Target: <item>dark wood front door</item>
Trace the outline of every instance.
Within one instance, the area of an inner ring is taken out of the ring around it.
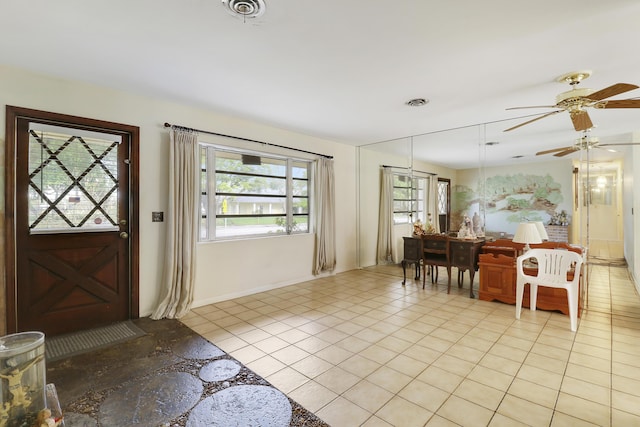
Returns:
[[[7,270],[7,325],[9,332],[37,330],[53,335],[94,327],[138,316],[137,264],[137,202],[137,173],[138,127],[12,107],[7,107],[7,171],[7,214],[8,259],[16,268]]]

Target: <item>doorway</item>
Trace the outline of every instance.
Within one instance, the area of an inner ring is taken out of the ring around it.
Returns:
[[[623,243],[622,192],[622,166],[620,161],[589,162],[587,171],[587,165],[583,164],[580,189],[582,193],[579,198],[580,202],[580,225],[581,241],[586,242],[589,248],[589,257],[596,260],[611,261],[624,259]]]
[[[16,107],[7,106],[6,139],[7,178],[5,191],[6,199],[7,333],[38,330],[50,335],[66,333],[139,317],[138,266],[138,177],[139,127]]]

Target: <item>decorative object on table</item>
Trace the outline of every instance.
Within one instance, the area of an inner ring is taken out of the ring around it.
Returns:
[[[431,213],[428,213],[427,223],[425,233],[428,234],[435,234],[436,232],[436,230],[433,224],[431,216]]]
[[[0,337],[0,378],[1,382],[0,389],[0,427],[31,425],[35,422],[39,411],[45,408],[45,377],[46,373],[44,353],[45,353],[44,336],[43,332],[23,332]]]
[[[518,243],[524,243],[525,245],[523,252],[526,253],[531,249],[529,244],[537,244],[542,243],[542,239],[534,222],[524,222],[519,224],[515,234],[512,241]]]
[[[549,222],[549,225],[555,225],[568,226],[569,224],[569,217],[566,211],[562,210],[561,212],[555,212],[552,216]]]
[[[463,220],[458,233],[457,237],[463,239],[475,239],[476,235],[474,231],[472,222],[468,215],[464,215]]]
[[[418,219],[413,225],[413,235],[418,237],[423,235],[425,232],[424,226],[420,219]]]
[[[478,213],[479,212],[475,212],[472,219],[473,227],[473,231],[476,237],[484,237],[484,232],[481,219]]]

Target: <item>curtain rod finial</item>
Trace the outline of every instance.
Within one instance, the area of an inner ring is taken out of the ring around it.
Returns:
[[[171,127],[171,124],[170,124],[166,122],[165,121],[164,126],[165,128],[170,127]]]

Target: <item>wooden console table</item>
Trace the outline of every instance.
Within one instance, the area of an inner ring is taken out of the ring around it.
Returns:
[[[475,272],[479,268],[479,264],[478,264],[480,251],[485,242],[485,238],[469,239],[450,238],[450,258],[451,266],[457,267],[459,273],[458,284],[460,288],[462,284],[461,277],[465,270],[469,270],[470,278],[470,298],[474,298],[473,288],[473,284]]]
[[[468,270],[470,274],[470,297],[474,299],[473,287],[473,283],[475,272],[479,267],[478,261],[481,248],[485,241],[483,238],[473,239],[461,239],[450,237],[450,264],[458,269],[459,273],[458,284],[460,288],[462,284],[461,278],[464,271]],[[406,264],[414,264],[416,268],[416,279],[420,278],[420,261],[422,258],[422,245],[420,237],[413,236],[411,237],[403,237],[404,241],[404,254],[402,262],[403,272],[403,285],[405,284],[406,278]]]

